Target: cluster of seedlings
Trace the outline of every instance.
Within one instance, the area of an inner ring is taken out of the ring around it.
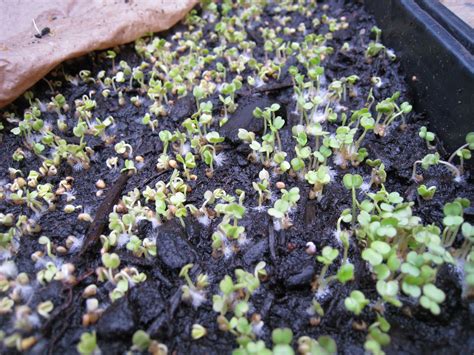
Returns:
[[[377,295],[367,295],[354,288],[343,301],[347,312],[351,312],[356,323],[363,311],[374,321],[359,328],[366,332],[365,351],[379,355],[390,342],[390,325],[383,312],[387,306],[402,307],[404,298],[438,316],[447,295],[436,284],[438,270],[446,263],[458,267],[463,276],[466,294],[474,288],[474,228],[463,216],[471,201],[461,197],[445,202],[442,221],[428,225],[412,211],[414,203],[403,198],[401,192],[387,190],[386,183],[390,178],[382,160],[371,157],[365,143],[368,135],[384,141],[395,130],[403,130],[413,107],[396,92],[389,97],[376,98],[373,91],[382,85],[382,78],[372,76],[369,93],[363,94],[357,74],[327,81],[324,64],[336,49],[329,45],[334,33],[348,29],[348,19],[327,16],[328,6],[311,1],[285,1],[271,7],[274,24],[257,28],[265,44],[259,48],[247,30],[254,23],[261,23],[268,1],[224,1],[219,4],[205,0],[185,18],[183,31],[175,31],[169,40],[156,36],[136,40],[134,49],[142,62],[133,67],[123,59],[117,63],[118,51],[110,50],[102,54],[109,68],[95,73],[84,69],[76,76],[63,74],[69,86],[89,85],[89,92],[73,100],[61,94],[60,82],[48,82],[55,95],[43,102],[28,91],[23,95],[28,104],[22,116],[13,111],[4,111],[1,135],[17,135],[18,146],[9,159],[10,168],[1,176],[0,201],[7,213],[0,213],[0,316],[7,318],[0,333],[1,347],[27,351],[42,341],[40,330],[58,305],[48,300],[32,306],[29,300],[38,289],[56,280],[71,288],[83,280],[77,271],[76,256],[84,250],[84,235],[72,235],[53,240],[42,233],[42,218],[51,212],[75,215],[79,223],[93,224],[95,210],[80,204],[75,174],[84,174],[95,165],[114,176],[139,174],[148,165],[167,178],[130,189],[113,207],[96,251],[99,261],[93,275],[95,282],[82,286],[84,331],[76,348],[80,354],[97,354],[100,350],[94,326],[107,308],[149,277],[144,271],[121,260],[124,252],[143,259],[155,259],[161,241],[139,234],[140,224],[149,223],[154,230],[174,219],[184,226],[190,220],[213,228],[210,242],[213,258],[233,258],[248,241],[244,222],[250,210],[269,214],[276,232],[291,229],[303,193],[309,193],[306,199],[321,201],[329,184],[342,184],[351,202],[350,208],[342,209],[333,233],[334,243],[318,248],[310,241],[306,249],[320,269],[307,292],[315,295],[308,312],[317,318],[325,317],[320,303],[336,283],[349,284],[357,277],[348,249],[357,248],[372,273]],[[265,324],[252,303],[252,297],[271,276],[262,260],[251,271],[232,269],[216,286],[205,272],[191,278],[192,263],[180,270],[182,300],[196,309],[210,301],[220,331],[235,335],[235,354],[294,354],[336,354],[336,341],[324,335],[315,340],[305,335],[294,341],[292,329],[280,328],[271,331],[272,344],[259,339]],[[243,188],[231,192],[227,186],[205,191],[198,204],[189,200],[192,182],[219,178],[219,167],[226,163],[224,128],[239,107],[238,93],[265,90],[285,76],[292,90],[291,119],[282,117],[280,103],[254,109],[252,119],[262,123],[261,133],[242,126],[236,133],[245,156],[260,171],[251,184],[258,198],[250,199]],[[421,127],[419,140],[432,152],[413,162],[412,181],[421,200],[433,200],[438,186],[423,184],[423,172],[441,165],[452,178],[452,184],[465,184],[466,165],[474,146],[474,133],[445,161],[435,147],[435,134]],[[121,124],[112,113],[106,117],[98,117],[95,110],[105,101],[122,107],[130,103],[147,111],[138,122],[126,122],[132,131],[135,124],[157,133],[162,148],[149,165],[144,156],[137,155],[133,141],[118,140],[116,134]],[[131,351],[167,354],[167,346],[140,329],[133,335]],[[382,55],[394,61],[396,56],[380,42],[381,30],[373,27],[373,40],[367,44],[364,60],[369,63]],[[166,122],[174,105],[191,95],[195,112],[172,128]],[[31,254],[32,272],[27,272],[14,262],[25,238],[37,240],[36,249]],[[191,335],[196,341],[207,336],[207,328],[194,323]],[[102,198],[108,186],[102,178],[96,182],[96,198]],[[292,22],[292,13],[311,18],[311,26]],[[26,161],[34,161],[37,169],[21,169]],[[338,51],[350,52],[352,43],[346,41]],[[98,142],[111,153],[106,156],[96,149]],[[109,299],[98,299],[99,289],[106,290]],[[292,145],[281,143],[284,134],[289,135]],[[282,180],[299,182],[290,186]],[[301,183],[309,187],[303,192]]]

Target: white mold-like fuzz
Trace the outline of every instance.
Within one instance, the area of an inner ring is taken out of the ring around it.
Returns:
[[[127,233],[122,233],[118,236],[117,241],[117,247],[120,248],[124,247],[129,241],[130,239],[130,235]]]
[[[75,172],[80,172],[84,170],[84,167],[82,163],[80,162],[76,162],[72,167]]]
[[[200,306],[206,301],[206,298],[205,293],[199,290],[190,289],[190,293],[192,301],[192,306],[196,309]]]
[[[340,152],[336,152],[333,157],[334,164],[338,165],[336,166],[341,166],[345,164],[346,162],[346,160]]]
[[[370,190],[371,186],[372,185],[368,182],[364,181],[360,187],[360,190],[363,192],[368,192]]]
[[[224,165],[227,161],[227,157],[225,153],[224,152],[220,152],[222,153],[217,154],[214,159],[216,166],[220,167]]]
[[[465,180],[463,176],[461,175],[457,176],[453,179],[453,180],[458,183],[463,183]]]
[[[186,155],[189,151],[190,153],[191,147],[189,143],[184,143],[186,144],[181,145],[180,150],[180,154],[184,156],[185,155]]]
[[[335,178],[338,174],[337,170],[333,169],[332,167],[328,167],[328,171],[327,171],[329,176],[330,176],[331,181],[334,181]]]
[[[254,324],[252,324],[252,330],[254,334],[258,336],[262,335],[263,331],[264,322],[260,320],[258,323]]]
[[[273,222],[274,229],[275,231],[279,231],[283,228],[282,227],[280,219],[275,219],[274,217]]]
[[[204,226],[209,226],[211,223],[211,219],[205,214],[203,214],[197,217],[198,222],[202,224]]]
[[[318,290],[316,293],[315,298],[320,302],[324,300],[329,297],[332,293],[330,289],[327,287],[321,290]]]
[[[71,238],[73,241],[72,245],[70,246],[69,251],[71,253],[75,253],[79,251],[82,248],[84,240],[84,236],[81,236],[77,237]]]
[[[12,279],[16,277],[18,273],[18,269],[14,261],[10,260],[6,260],[8,261],[4,261],[0,267],[0,274],[2,274],[7,277]]]
[[[249,243],[249,239],[247,238],[247,234],[245,233],[243,233],[238,237],[237,242],[239,246],[243,246]]]

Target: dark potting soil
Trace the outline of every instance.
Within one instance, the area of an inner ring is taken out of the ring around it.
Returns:
[[[223,166],[217,168],[212,178],[205,177],[205,166],[201,161],[193,171],[200,179],[188,183],[192,189],[186,201],[200,206],[205,191],[223,187],[228,193],[240,189],[245,191],[247,212],[243,221],[249,242],[230,258],[212,257],[211,236],[218,222],[204,226],[191,217],[185,219],[185,229],[173,220],[154,230],[148,222],[142,222],[137,235],[141,238],[157,236],[157,258],[137,258],[124,249],[114,251],[120,255],[122,265],[133,266],[146,273],[147,280],[131,289],[126,295],[109,306],[96,324],[87,329],[97,331],[99,346],[103,354],[125,353],[130,347],[133,333],[140,328],[178,354],[226,354],[236,347],[235,336],[219,331],[210,298],[218,291],[218,282],[237,268],[252,270],[259,261],[266,261],[269,278],[251,298],[252,309],[260,314],[265,325],[260,338],[270,345],[272,328],[289,327],[295,334],[294,339],[306,335],[316,338],[321,335],[330,335],[337,343],[339,353],[362,354],[366,332],[353,329],[354,316],[345,310],[344,299],[353,290],[360,290],[370,299],[378,299],[374,279],[355,242],[351,244],[349,258],[355,266],[355,280],[345,285],[332,283],[328,295],[319,301],[326,312],[319,325],[312,327],[307,310],[315,296],[310,284],[321,269],[321,264],[305,252],[306,242],[313,241],[319,253],[325,245],[338,246],[334,233],[337,220],[342,210],[351,206],[351,196],[340,181],[347,171],[370,177],[371,169],[366,164],[345,171],[337,168],[336,182],[326,186],[322,201],[308,200],[309,185],[284,173],[280,178],[288,187],[299,186],[301,198],[292,217],[294,226],[287,230],[275,231],[269,214],[254,208],[258,197],[252,186],[263,166],[248,162],[249,147],[235,139],[238,127],[261,133],[263,127],[252,116],[253,109],[279,102],[286,125],[281,137],[284,147],[294,147],[290,127],[299,123],[299,117],[294,114],[293,90],[288,72],[283,72],[279,83],[268,84],[268,90],[255,90],[244,86],[238,93],[238,108],[220,132],[227,137],[223,150],[227,159]],[[474,345],[470,323],[473,310],[461,296],[462,280],[454,268],[446,266],[439,271],[436,284],[447,294],[440,316],[434,316],[402,295],[403,308],[388,306],[384,313],[391,326],[391,344],[384,349],[389,353],[436,353],[457,354],[472,353]],[[429,201],[419,200],[415,185],[410,179],[413,163],[430,152],[417,132],[429,119],[413,113],[407,116],[406,125],[392,128],[389,135],[381,138],[369,133],[364,143],[371,159],[382,159],[388,175],[386,184],[387,191],[398,191],[406,200],[414,202],[413,211],[425,224],[441,222],[443,204],[461,196],[474,201],[474,188],[468,171],[463,182],[454,183],[450,172],[442,167],[433,167],[424,173],[425,185],[437,185],[436,197]],[[411,101],[407,86],[398,64],[381,55],[368,63],[364,55],[369,39],[370,29],[375,23],[358,2],[330,1],[329,14],[334,17],[346,16],[350,25],[346,30],[335,32],[329,44],[339,49],[344,42],[350,42],[352,49],[347,52],[336,50],[324,63],[327,81],[354,74],[360,77],[357,88],[361,94],[342,103],[350,110],[363,107],[370,88],[370,77],[379,76],[383,84],[373,90],[377,101],[400,91],[402,100]],[[98,245],[79,256],[65,256],[64,262],[74,260],[79,282],[70,288],[54,281],[36,290],[29,304],[32,309],[41,301],[50,300],[56,305],[50,319],[40,326],[40,341],[29,353],[75,353],[75,347],[85,329],[81,324],[85,306],[82,291],[88,284],[96,283],[95,268],[101,265]],[[177,100],[167,117],[159,118],[159,128],[154,132],[139,123],[151,101],[147,98],[141,107],[133,106],[128,99],[126,106],[119,106],[113,94],[108,100],[96,94],[97,107],[93,113],[98,117],[114,116],[117,125],[116,140],[132,144],[135,154],[145,157],[145,166],[129,178],[120,194],[170,179],[171,171],[158,174],[154,166],[163,147],[158,137],[158,130],[179,128],[183,120],[194,113],[195,103],[193,95]],[[87,144],[96,151],[95,158],[88,170],[74,171],[68,164],[62,164],[57,174],[44,180],[56,186],[63,177],[74,176],[77,203],[90,209],[91,216],[95,216],[116,185],[121,173],[105,168],[106,159],[115,155],[113,145],[107,146],[98,138],[86,136]],[[56,209],[41,216],[42,233],[61,246],[68,235],[91,235],[89,223],[77,221],[77,214],[64,214],[62,200]],[[182,278],[177,277],[181,267],[190,262],[196,264],[191,274],[207,273],[211,281],[207,301],[196,310],[181,301]],[[11,156],[22,143],[16,135],[3,134],[0,179],[8,179],[8,167],[27,172],[41,166],[41,160],[33,155],[21,162],[12,161]],[[100,54],[93,53],[63,65],[64,72],[73,75],[84,69],[89,69],[94,77],[100,70],[110,70],[110,61]],[[34,279],[36,270],[30,255],[40,248],[36,237],[27,236],[20,239],[20,249],[14,259],[18,269]],[[60,90],[72,108],[75,100],[99,87],[93,84],[70,85],[61,74],[52,73],[47,80],[64,82]],[[126,60],[132,68],[142,62],[131,45],[121,46],[115,62]],[[45,102],[54,94],[43,81],[33,88],[34,96]],[[191,325],[197,322],[207,328],[208,336],[196,341],[191,338]],[[27,207],[10,205],[0,201],[0,213],[28,214]],[[99,283],[97,299],[103,304],[109,303],[109,288]],[[106,194],[95,197],[95,182],[102,178],[107,184]],[[256,27],[246,30],[259,47],[263,47],[263,40]],[[370,325],[376,316],[367,309],[356,319]],[[7,110],[21,112],[27,104],[20,98]],[[305,23],[310,27],[311,19],[296,16],[291,20],[293,24]],[[0,329],[10,329],[9,317],[0,317]],[[272,25],[272,7],[268,8],[262,20]],[[54,132],[72,143],[77,140],[71,133]],[[161,35],[169,40],[182,24]],[[43,118],[53,123],[57,115],[45,112]],[[126,98],[138,95],[139,88],[124,93]],[[221,108],[218,95],[210,98],[216,108]],[[73,112],[67,112],[67,121],[73,122]],[[263,50],[255,49],[254,56],[263,56]],[[444,153],[441,142],[436,142],[437,150]],[[471,209],[466,218],[472,220],[474,215]],[[14,126],[6,123],[6,133]]]

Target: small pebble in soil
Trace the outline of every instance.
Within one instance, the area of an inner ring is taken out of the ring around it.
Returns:
[[[105,180],[100,179],[98,181],[97,179],[96,186],[99,189],[104,189],[106,186],[105,182],[103,181]]]
[[[135,328],[134,312],[131,308],[127,297],[122,297],[107,308],[97,323],[97,333],[102,338],[114,339],[124,337],[129,337],[132,335]]]
[[[170,222],[158,228],[156,233],[157,249],[157,255],[160,261],[169,268],[176,270],[181,268],[185,265],[193,262],[196,258],[196,254],[192,247],[187,240],[186,232],[176,223]]]
[[[286,186],[284,182],[278,181],[275,185],[279,190],[280,188],[280,190],[285,188]]]
[[[315,272],[315,268],[314,264],[311,263],[303,267],[295,273],[286,278],[284,281],[286,287],[301,287],[310,285],[312,279]]]
[[[308,255],[315,255],[316,253],[316,247],[314,243],[312,242],[307,242],[306,244],[306,248],[305,250]]]

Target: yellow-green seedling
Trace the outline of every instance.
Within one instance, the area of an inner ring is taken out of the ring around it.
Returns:
[[[207,134],[208,130],[210,130],[212,124],[214,120],[213,119],[212,113],[213,109],[213,104],[210,100],[206,102],[201,102],[200,105],[198,112],[197,112],[199,125],[203,128],[204,133]]]
[[[136,173],[137,173],[137,168],[136,168],[133,160],[126,159],[124,162],[124,166],[121,170],[121,172]]]
[[[427,127],[426,126],[422,126],[420,129],[419,133],[419,137],[425,140],[428,149],[432,149],[435,147],[430,143],[434,142],[435,138],[435,134],[432,132],[428,131]]]
[[[193,95],[195,99],[196,104],[196,108],[199,109],[200,105],[200,100],[204,99],[207,95],[206,90],[203,89],[200,85],[196,85],[193,89]]]
[[[281,354],[290,355],[295,354],[290,344],[293,338],[293,333],[291,329],[287,328],[277,328],[272,331],[273,351],[274,354]]]
[[[259,197],[258,198],[258,207],[262,207],[263,202],[264,202],[271,199],[271,190],[270,192],[269,187],[270,181],[269,183],[270,176],[267,170],[263,169],[259,172],[259,181],[255,182],[252,182],[253,189],[257,191]]]
[[[384,301],[388,302],[397,307],[401,307],[401,303],[397,296],[399,292],[399,286],[398,281],[394,280],[384,281],[386,280],[377,280],[376,287],[377,291]]]
[[[474,248],[471,248],[470,253],[467,257],[464,265],[465,281],[465,288],[463,294],[464,297],[467,297],[474,292]]]
[[[280,104],[272,104],[271,106],[266,108],[263,110],[257,107],[253,112],[254,117],[263,119],[264,123],[264,136],[267,132],[267,128],[269,128],[272,136],[272,141],[277,141],[279,151],[282,151],[281,142],[280,137],[278,131],[284,126],[285,122],[281,116],[276,116],[276,112],[280,109]]]
[[[158,170],[166,170],[170,168],[169,164],[171,159],[168,154],[168,148],[170,143],[172,142],[173,136],[171,132],[167,130],[161,130],[159,133],[159,137],[160,139],[163,143],[163,152],[159,157],[157,165],[156,165]]]
[[[352,175],[354,174],[346,174],[343,178],[343,183],[346,189],[351,190],[352,202],[352,219],[351,224],[353,228],[354,228],[356,217],[356,210],[359,205],[356,194],[356,189],[359,189],[362,185],[363,181],[362,177],[358,174]]]
[[[187,180],[191,180],[191,179],[190,169],[196,168],[196,164],[194,155],[190,152],[189,152],[184,156],[183,156],[179,154],[176,156],[176,160],[182,164],[184,172],[185,177],[186,175]]]
[[[291,167],[290,163],[286,160],[287,154],[286,152],[276,152],[273,156],[273,160],[276,165],[275,171],[277,174],[281,174],[288,171]]]
[[[438,152],[426,155],[420,160],[415,161],[413,165],[412,180],[417,181],[417,182],[422,181],[423,177],[416,174],[416,168],[419,163],[423,169],[426,170],[431,166],[435,166],[436,165],[441,164],[447,167],[451,171],[455,178],[455,181],[461,181],[461,173],[460,169],[451,163],[447,161],[441,160]]]
[[[369,300],[366,299],[364,294],[360,291],[359,290],[355,290],[353,291],[352,291],[349,297],[345,298],[344,302],[345,308],[349,311],[353,313],[357,316],[360,315],[364,308],[369,304]]]
[[[282,189],[282,197],[274,202],[274,206],[268,210],[268,214],[273,217],[274,221],[275,229],[278,230],[283,229],[287,229],[293,225],[288,215],[291,208],[295,207],[297,202],[300,198],[299,189],[298,187],[294,187],[289,190]]]
[[[321,165],[316,171],[312,170],[308,171],[305,176],[306,181],[314,186],[310,192],[309,197],[311,199],[317,198],[319,202],[323,195],[323,187],[331,182],[331,177],[329,168],[325,165]]]
[[[133,156],[133,149],[131,145],[126,143],[125,141],[121,141],[116,144],[115,143],[114,149],[116,153],[122,155],[127,158]]]
[[[446,299],[446,295],[443,291],[432,284],[427,284],[423,286],[423,294],[420,298],[420,305],[424,308],[430,310],[434,315],[438,315],[441,313],[440,304]]]
[[[474,244],[474,226],[468,222],[464,222],[461,228],[462,234],[464,238],[464,242],[459,250],[459,254],[458,254],[461,259],[466,259],[471,249]]]
[[[460,170],[462,174],[464,170],[464,161],[470,159],[472,155],[472,153],[471,153],[474,149],[474,132],[469,132],[466,136],[465,141],[466,139],[466,143],[456,150],[449,158],[447,162],[451,164],[455,157],[458,157],[460,160],[460,165],[459,170]]]
[[[206,301],[206,294],[205,289],[209,284],[208,278],[207,274],[199,274],[196,281],[196,284],[193,283],[190,276],[189,277],[189,272],[193,266],[193,264],[187,264],[180,270],[179,276],[184,278],[187,284],[181,287],[182,293],[182,300],[187,302],[191,302],[194,308],[198,308],[200,305]]]
[[[322,250],[322,254],[316,257],[317,261],[323,264],[323,267],[317,279],[318,289],[318,293],[323,292],[326,288],[330,280],[326,278],[326,274],[330,266],[335,260],[339,254],[339,250],[335,249],[330,246],[325,246]]]
[[[364,345],[365,350],[375,355],[381,355],[385,354],[381,348],[390,344],[390,337],[388,333],[390,329],[390,325],[385,318],[377,314],[377,319],[374,323],[369,326],[369,332],[367,336],[366,341]]]
[[[81,335],[79,343],[78,343],[76,348],[78,352],[82,355],[91,355],[100,354],[100,350],[97,345],[96,333],[94,332],[90,333],[86,332]]]
[[[150,345],[151,341],[149,334],[142,330],[138,330],[133,334],[132,341],[132,345],[133,343],[132,350],[144,351],[147,350]]]
[[[256,336],[254,332],[253,321],[249,322],[246,315],[249,310],[249,301],[250,297],[260,285],[259,275],[263,272],[264,263],[260,262],[253,274],[240,269],[235,269],[236,282],[234,282],[230,276],[226,275],[219,284],[220,294],[213,296],[213,307],[214,311],[219,313],[217,320],[219,329],[226,332],[229,332],[237,337],[237,341],[240,346],[245,348],[247,344],[254,340]],[[233,317],[229,320],[225,317],[229,311],[233,313]]]
[[[445,204],[443,208],[444,217],[443,220],[443,224],[445,227],[443,231],[443,243],[445,247],[449,247],[453,244],[464,221],[463,214],[464,208],[469,207],[469,201],[466,201],[466,207],[463,206],[463,201],[457,200]]]
[[[303,355],[310,355],[314,354],[327,355],[333,355],[337,354],[337,345],[335,341],[329,336],[323,336],[319,336],[317,340],[313,339],[308,336],[303,336],[299,338],[297,342],[298,344],[298,352]]]
[[[380,43],[381,38],[382,30],[376,26],[372,26],[371,33],[375,34],[375,41],[371,41],[368,46],[365,53],[366,57],[374,57],[378,55],[381,51],[385,50],[385,46],[384,45]]]
[[[191,335],[194,340],[197,340],[207,335],[207,329],[201,325],[199,324],[193,324],[192,327]]]
[[[422,184],[417,189],[418,194],[425,200],[431,200],[434,196],[435,193],[437,189],[436,186],[432,186],[428,187],[426,185]]]
[[[394,122],[397,117],[403,117],[412,111],[412,106],[407,102],[403,102],[399,107],[396,102],[400,96],[400,92],[395,92],[391,97],[387,98],[380,102],[376,106],[377,116],[375,122],[374,133],[380,136],[385,136],[390,125]]]

